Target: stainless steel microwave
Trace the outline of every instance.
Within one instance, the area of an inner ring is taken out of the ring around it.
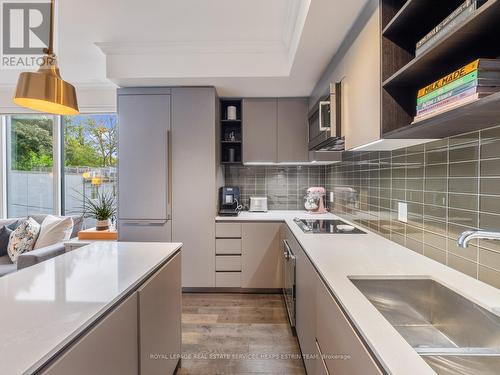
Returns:
[[[342,87],[341,82],[330,85],[330,94],[320,99],[313,109],[309,114],[309,150],[323,150],[342,151],[344,143],[341,137],[341,107]]]

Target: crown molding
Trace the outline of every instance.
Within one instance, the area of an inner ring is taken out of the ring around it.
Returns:
[[[286,17],[283,29],[283,42],[288,50],[291,44],[295,32],[296,34],[297,19],[300,5],[303,0],[290,0],[287,2]]]
[[[287,46],[289,63],[290,63],[290,70],[295,58],[302,35],[311,4],[311,0],[293,0],[289,10],[290,14],[290,19],[292,23],[288,28],[288,32],[284,35]]]

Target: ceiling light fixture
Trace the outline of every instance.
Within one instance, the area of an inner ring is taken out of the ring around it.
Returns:
[[[51,0],[50,29],[50,33],[49,46],[44,51],[43,61],[37,72],[24,72],[20,74],[18,81],[15,95],[13,101],[17,105],[40,112],[63,115],[77,115],[79,112],[75,87],[61,78],[57,63],[57,59],[53,49],[55,0]]]

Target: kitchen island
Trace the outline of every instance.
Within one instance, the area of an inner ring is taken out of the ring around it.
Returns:
[[[181,338],[181,243],[147,243],[97,242],[25,269],[0,279],[0,374],[70,374],[74,375],[96,373],[136,374],[141,373],[173,373],[179,362]],[[170,356],[161,360],[152,360],[152,355]]]
[[[294,240],[298,244],[297,259],[297,331],[303,354],[309,355],[318,353],[317,349],[322,349],[324,354],[342,355],[347,353],[327,351],[328,341],[334,338],[332,332],[340,333],[331,327],[343,329],[341,346],[347,342],[346,333],[353,334],[353,341],[363,342],[359,346],[369,354],[377,365],[372,367],[373,371],[365,371],[355,366],[362,361],[325,360],[313,372],[307,360],[308,373],[326,373],[323,368],[330,366],[330,373],[339,365],[341,373],[435,374],[435,372],[362,293],[353,283],[352,279],[430,279],[450,289],[497,316],[500,306],[500,290],[481,282],[429,258],[423,256],[347,220],[343,220],[363,230],[367,234],[322,234],[304,233],[293,219],[344,219],[332,214],[312,215],[302,211],[270,211],[266,213],[241,212],[238,217],[216,217],[216,223],[270,223],[283,223],[286,233],[284,237],[292,247]],[[339,321],[344,319],[346,324],[342,327],[334,321],[334,313],[338,313]],[[349,363],[355,367],[346,370]]]

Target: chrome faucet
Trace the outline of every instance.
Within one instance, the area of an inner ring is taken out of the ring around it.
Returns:
[[[466,231],[461,234],[457,242],[459,247],[466,248],[467,248],[469,241],[473,240],[473,239],[496,240],[500,240],[500,232],[496,232],[476,230],[477,231]]]

